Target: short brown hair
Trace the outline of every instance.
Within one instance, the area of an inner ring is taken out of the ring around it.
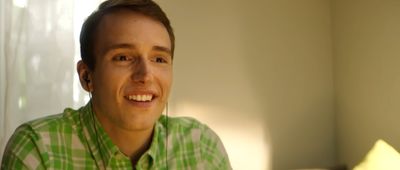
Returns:
[[[175,37],[170,22],[168,18],[164,12],[157,3],[151,0],[107,0],[99,5],[99,8],[95,11],[87,18],[83,24],[81,31],[80,38],[80,45],[81,57],[84,63],[88,65],[89,69],[93,70],[95,66],[94,45],[94,38],[96,31],[97,27],[104,15],[108,14],[121,9],[126,9],[142,14],[162,23],[166,29],[169,35],[171,43],[171,51],[173,56],[175,44]]]

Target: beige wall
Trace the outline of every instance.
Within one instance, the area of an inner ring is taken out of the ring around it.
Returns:
[[[335,152],[334,143],[333,82],[330,13],[330,0],[254,0],[250,1],[234,0],[204,0],[200,1],[178,0],[171,1],[157,0],[169,15],[175,28],[177,43],[175,59],[175,82],[170,104],[170,114],[193,116],[208,124],[220,135],[228,151],[234,169],[285,169],[329,166],[333,164]]]
[[[400,7],[400,1],[396,0],[334,0],[333,5],[335,59],[334,57],[335,74],[337,125],[338,150],[339,161],[348,163],[352,167],[362,159],[377,139],[383,139],[393,146],[398,150],[400,150],[399,122],[400,118]]]

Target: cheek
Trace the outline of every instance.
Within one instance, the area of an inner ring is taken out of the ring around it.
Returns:
[[[118,92],[121,88],[122,85],[128,74],[126,74],[126,69],[124,72],[124,70],[112,67],[108,67],[106,66],[99,69],[96,80],[97,79],[98,81],[94,82],[97,83],[94,85],[98,88],[97,89],[104,92],[105,91],[108,93],[113,93]]]
[[[171,88],[172,84],[173,77],[172,72],[171,70],[163,70],[159,72],[160,77],[161,85],[164,91],[168,94]]]

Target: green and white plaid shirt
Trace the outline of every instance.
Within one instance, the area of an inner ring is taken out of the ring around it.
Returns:
[[[134,169],[130,159],[120,152],[117,146],[113,144],[111,140],[92,113],[90,103],[78,110],[69,109],[65,109],[64,113],[47,117],[29,122],[22,125],[16,130],[7,145],[3,158],[1,169],[110,169]],[[192,169],[220,170],[231,169],[228,157],[222,143],[217,135],[205,125],[193,119],[187,118],[168,118],[162,115],[159,120],[155,125],[152,142],[150,147],[141,157],[135,167],[136,170],[149,169],[153,169],[162,170],[169,169],[173,170],[177,169],[181,170]],[[166,132],[168,130],[168,138]],[[166,126],[168,122],[168,128]]]

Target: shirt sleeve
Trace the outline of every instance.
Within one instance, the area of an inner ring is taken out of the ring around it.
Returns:
[[[37,141],[37,137],[31,128],[27,125],[22,125],[16,130],[8,142],[4,152],[0,169],[44,169],[42,161],[35,141]]]
[[[200,138],[201,152],[202,157],[206,164],[205,163],[206,168],[204,169],[213,169],[224,170],[228,170],[232,169],[229,160],[228,156],[222,142],[216,133],[212,130],[206,126],[205,127],[202,134]]]

